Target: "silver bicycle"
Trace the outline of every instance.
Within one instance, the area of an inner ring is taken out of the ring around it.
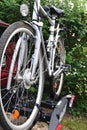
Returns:
[[[60,26],[60,21],[59,23],[57,19],[58,19],[63,16],[64,12],[64,11],[53,6],[50,7],[46,6],[43,8],[40,3],[40,0],[35,0],[33,9],[32,20],[31,22],[26,21],[22,21],[16,22],[9,26],[5,31],[2,36],[0,40],[0,121],[5,129],[8,130],[26,130],[30,129],[38,113],[42,98],[43,91],[45,82],[48,77],[52,79],[52,87],[55,94],[55,96],[59,96],[61,92],[63,81],[65,65],[66,50],[65,52],[63,37],[62,39],[60,34],[61,30],[63,33],[63,27]],[[44,24],[43,26],[42,18],[48,19],[48,20],[50,24],[50,31],[48,40],[45,42],[43,37],[43,33],[42,31]],[[24,17],[28,15],[28,9],[27,5],[23,4],[20,8],[21,13]],[[50,92],[49,90],[48,95]]]

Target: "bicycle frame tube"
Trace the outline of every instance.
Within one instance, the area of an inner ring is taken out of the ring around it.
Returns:
[[[36,30],[35,43],[35,48],[34,53],[32,59],[32,65],[31,76],[31,80],[34,80],[35,76],[36,68],[38,63],[40,50],[41,40],[41,36],[39,28],[37,25],[33,24],[34,29]]]
[[[21,37],[20,37],[17,42],[17,43],[16,47],[14,51],[13,57],[12,60],[13,58],[11,65],[8,78],[7,87],[8,91],[10,89],[12,77],[12,73],[14,68],[15,62],[18,52],[21,42]]]
[[[35,42],[35,48],[32,60],[32,64],[31,77],[31,78],[29,79],[34,80],[35,76],[36,69],[38,62],[39,55],[41,42],[41,30],[43,26],[43,24],[44,23],[40,22],[39,17],[39,13],[40,7],[42,9],[41,5],[40,4],[40,0],[35,0],[34,4],[33,15],[32,14],[33,28],[34,28],[36,32],[36,36],[34,37],[36,37]],[[47,15],[45,11],[43,11],[45,16],[46,15]]]
[[[51,25],[50,30],[50,35],[48,41],[47,50],[50,54],[50,58],[48,62],[49,66],[48,64],[49,68],[49,75],[51,76],[53,71],[54,65],[54,52],[55,48],[54,43],[54,38],[55,24],[55,17],[52,18],[53,25]]]
[[[34,4],[33,15],[32,14],[33,27],[36,31],[35,47],[35,49],[33,57],[32,65],[31,76],[31,80],[35,79],[34,78],[35,73],[38,62],[40,48],[41,42],[41,34],[40,30],[41,32],[40,28],[41,28],[44,26],[40,24],[43,22],[40,22],[39,17],[39,9],[42,13],[48,20],[51,25],[50,30],[50,35],[48,41],[49,51],[50,49],[49,53],[50,51],[50,59],[48,62],[47,58],[45,58],[47,67],[49,72],[49,75],[52,76],[54,67],[54,58],[55,52],[57,41],[57,36],[59,32],[57,30],[56,38],[54,37],[55,27],[55,22],[56,16],[53,16],[52,19],[50,18],[40,4],[40,0],[35,0]],[[44,56],[46,57],[45,53]]]
[[[33,13],[32,17],[32,21],[33,20],[37,21],[38,19],[38,12],[40,8],[40,0],[35,0],[34,5]]]
[[[50,57],[48,62],[48,66],[49,74],[50,76],[54,75],[54,61],[56,49],[58,40],[60,36],[59,33],[61,30],[60,26],[58,25],[60,25],[59,22],[56,29],[55,28],[55,17],[51,19],[54,19],[52,20],[53,24],[52,26],[51,24],[50,31],[50,36],[49,36],[47,48],[49,53],[50,53]],[[57,70],[59,72],[58,76],[61,72],[61,67]],[[54,32],[56,31],[56,35],[54,35]],[[56,71],[55,73],[57,73]]]
[[[48,20],[51,25],[55,25],[54,24],[52,20],[48,15],[41,5],[40,4],[40,0],[35,0],[34,5],[33,13],[32,18],[33,21],[38,21],[39,19],[38,20],[39,13],[39,9],[42,13]]]
[[[33,80],[34,80],[35,76],[36,69],[38,62],[40,47],[41,41],[40,28],[41,27],[44,25],[40,22],[36,22],[39,21],[38,17],[39,19],[38,15],[39,15],[40,4],[40,0],[35,0],[34,3],[33,13],[32,18],[33,24],[32,25],[33,27],[36,32],[35,39],[35,48],[34,53],[32,59],[32,66],[31,75],[30,79]]]

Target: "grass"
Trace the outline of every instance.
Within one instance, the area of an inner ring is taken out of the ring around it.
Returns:
[[[64,116],[66,117],[64,118],[62,123],[63,125],[63,126],[62,130],[87,130],[87,119],[85,118],[81,118],[68,116]]]

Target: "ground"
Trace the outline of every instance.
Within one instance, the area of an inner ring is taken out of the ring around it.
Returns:
[[[76,117],[74,117],[67,115],[69,116],[66,115],[63,120],[62,124],[63,124],[62,130],[87,130],[87,118],[79,117],[80,118]],[[48,130],[48,125],[46,123],[42,122],[38,122],[33,128],[32,130]]]
[[[80,118],[71,116],[67,115],[69,116],[66,115],[63,120],[62,125],[63,123],[63,127],[62,130],[87,130],[87,118],[79,117]],[[34,130],[48,130],[48,124],[43,122],[37,122],[36,125],[31,129]],[[1,126],[0,125],[0,130],[3,130]]]

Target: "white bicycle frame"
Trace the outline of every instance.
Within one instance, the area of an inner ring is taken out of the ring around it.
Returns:
[[[50,76],[54,75],[54,76],[62,71],[61,69],[58,69],[58,71],[54,73],[53,74],[54,70],[54,60],[55,52],[57,45],[58,40],[60,36],[59,33],[61,29],[60,28],[58,23],[56,30],[55,28],[55,22],[56,18],[55,14],[52,18],[52,20],[45,11],[40,4],[40,0],[35,0],[34,5],[32,20],[35,25],[33,26],[35,27],[37,31],[37,35],[38,39],[39,42],[36,42],[37,49],[35,51],[35,62],[33,66],[34,68],[33,67],[34,71],[32,73],[32,78],[33,78],[35,70],[36,67],[35,67],[38,62],[38,57],[40,48],[41,40],[41,33],[39,29],[41,26],[41,28],[43,27],[43,23],[41,21],[37,22],[38,20],[39,10],[41,11],[44,16],[48,19],[51,26],[50,27],[50,33],[48,41],[47,50],[50,54],[50,57],[48,61],[47,59],[47,64],[48,72]],[[54,38],[54,33],[56,31],[56,35]]]
[[[59,22],[58,24],[56,29],[55,30],[55,25],[56,15],[53,16],[52,19],[50,18],[46,12],[42,7],[40,4],[40,0],[35,0],[34,5],[33,13],[32,18],[32,23],[33,23],[32,25],[35,31],[36,31],[35,42],[35,48],[33,56],[33,59],[31,65],[32,63],[32,67],[30,79],[32,81],[36,80],[35,79],[35,74],[39,58],[40,49],[42,41],[41,31],[43,26],[43,21],[42,23],[39,19],[38,21],[39,11],[40,10],[44,16],[48,19],[51,26],[50,27],[50,33],[48,41],[47,50],[48,51],[50,55],[49,59],[47,59],[46,50],[44,49],[45,53],[44,51],[44,57],[46,57],[47,69],[50,77],[51,75],[56,76],[56,75],[58,76],[62,71],[61,65],[55,73],[54,70],[54,63],[55,53],[57,45],[58,40],[60,36],[59,33],[61,29],[59,26]],[[23,40],[23,36],[24,37],[25,37],[24,39],[27,39],[27,37],[25,33],[24,33],[22,37],[18,40],[15,51],[14,52],[13,59],[16,59],[17,54],[16,54],[18,49],[19,49],[20,44],[21,44],[20,55],[19,54],[18,68],[17,73],[20,79],[24,78],[19,75],[19,74],[22,63],[23,65],[23,60],[20,59],[24,59],[25,53],[24,55],[25,50],[27,47],[27,40]],[[15,61],[16,60],[12,61],[10,69],[10,74],[8,78],[8,82],[7,89],[10,89],[11,80],[12,78],[12,74],[14,66]],[[54,32],[56,31],[56,36],[54,36]]]

